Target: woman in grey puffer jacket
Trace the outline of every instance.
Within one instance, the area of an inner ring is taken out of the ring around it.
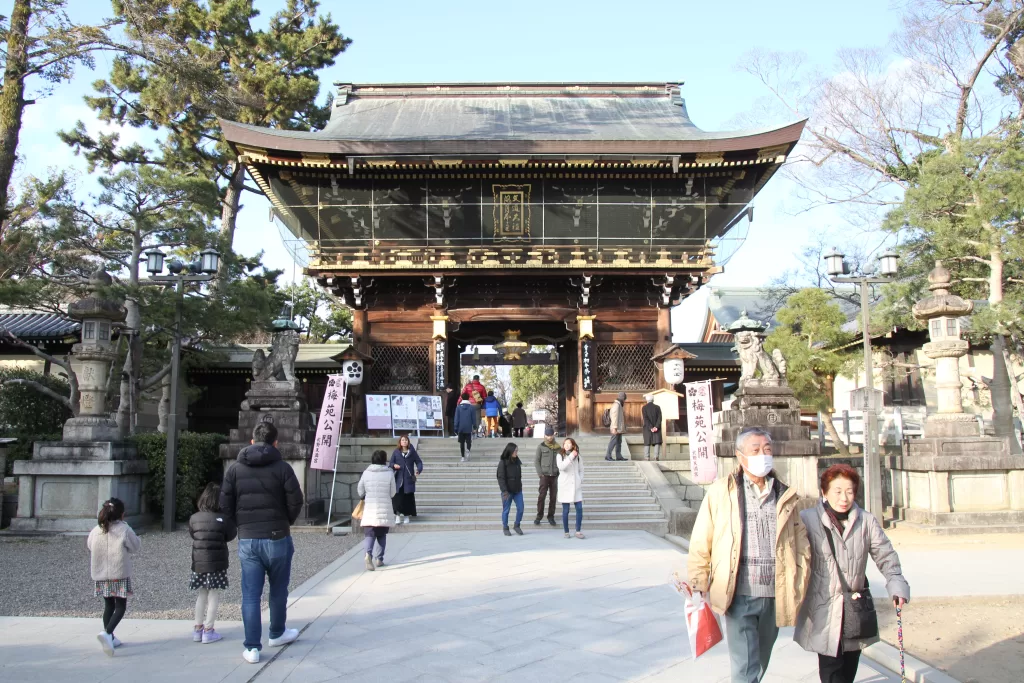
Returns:
[[[828,468],[821,477],[822,500],[814,507],[801,512],[801,518],[807,530],[812,550],[812,572],[807,593],[798,613],[794,639],[804,649],[818,654],[820,682],[825,683],[853,683],[856,676],[861,650],[878,641],[878,637],[855,639],[843,637],[844,594],[839,575],[840,569],[850,590],[861,590],[867,586],[866,565],[869,554],[886,581],[888,595],[898,607],[909,601],[911,589],[903,576],[898,556],[876,518],[862,510],[854,501],[861,481],[857,471],[848,465],[840,464]],[[835,548],[835,557],[829,542],[830,534]]]
[[[358,483],[358,495],[365,501],[361,525],[364,531],[365,565],[367,570],[372,571],[383,564],[387,536],[392,508],[392,499],[397,491],[396,479],[391,469],[387,465],[388,456],[384,450],[378,450],[371,455],[371,464],[363,473]],[[375,542],[379,545],[379,552],[374,562],[373,553]]]

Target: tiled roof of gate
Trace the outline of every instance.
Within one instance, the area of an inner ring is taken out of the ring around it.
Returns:
[[[81,323],[56,313],[0,313],[0,330],[6,330],[15,335],[24,341],[55,340],[70,336],[77,336],[81,327]]]

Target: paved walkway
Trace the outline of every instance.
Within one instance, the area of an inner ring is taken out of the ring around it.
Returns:
[[[241,624],[218,623],[226,642],[205,646],[190,642],[190,622],[125,620],[117,633],[127,643],[114,659],[103,656],[95,639],[98,620],[0,618],[0,628],[8,635],[0,647],[0,680],[29,681],[73,679],[75,683],[128,680],[210,682],[251,680],[258,673],[258,683],[316,683],[336,680],[389,683],[451,681],[581,682],[628,681],[728,681],[728,663],[724,644],[694,663],[689,655],[681,602],[666,585],[671,570],[685,567],[685,555],[667,542],[642,532],[597,532],[582,541],[548,533],[529,534],[508,539],[498,532],[415,533],[393,536],[388,549],[389,566],[372,573],[364,572],[361,551],[355,549],[309,581],[294,594],[289,614],[289,625],[306,628],[297,642],[281,650],[264,649],[265,661],[258,667],[241,662]],[[765,683],[817,681],[816,658],[792,643],[790,629],[781,633]],[[863,683],[892,683],[899,677],[879,673],[865,660],[857,680]]]

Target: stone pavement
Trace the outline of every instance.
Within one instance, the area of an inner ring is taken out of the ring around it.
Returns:
[[[728,662],[724,643],[694,663],[689,654],[681,599],[666,586],[671,570],[685,568],[685,555],[663,540],[638,531],[596,531],[583,541],[549,533],[529,533],[523,537],[505,538],[500,532],[406,533],[390,538],[386,567],[372,573],[364,571],[361,552],[357,547],[295,591],[289,611],[289,626],[305,627],[300,640],[281,650],[264,648],[264,662],[258,667],[241,662],[241,624],[219,623],[226,642],[204,646],[191,643],[189,621],[133,621],[129,616],[117,633],[127,643],[114,659],[103,656],[95,639],[99,620],[0,618],[0,627],[8,636],[0,647],[0,681],[50,681],[73,676],[75,683],[98,681],[247,681],[258,674],[258,683],[344,681],[400,683],[446,681],[583,681],[728,681]],[[765,683],[817,682],[816,658],[793,644],[788,628],[780,635]],[[879,672],[865,659],[857,680],[862,683],[892,683],[899,677]]]

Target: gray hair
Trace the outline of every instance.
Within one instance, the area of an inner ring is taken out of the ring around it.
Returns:
[[[757,426],[744,428],[738,435],[735,442],[735,447],[737,451],[742,451],[747,438],[753,436],[760,436],[765,438],[769,445],[772,443],[772,438],[770,433],[764,428]]]

